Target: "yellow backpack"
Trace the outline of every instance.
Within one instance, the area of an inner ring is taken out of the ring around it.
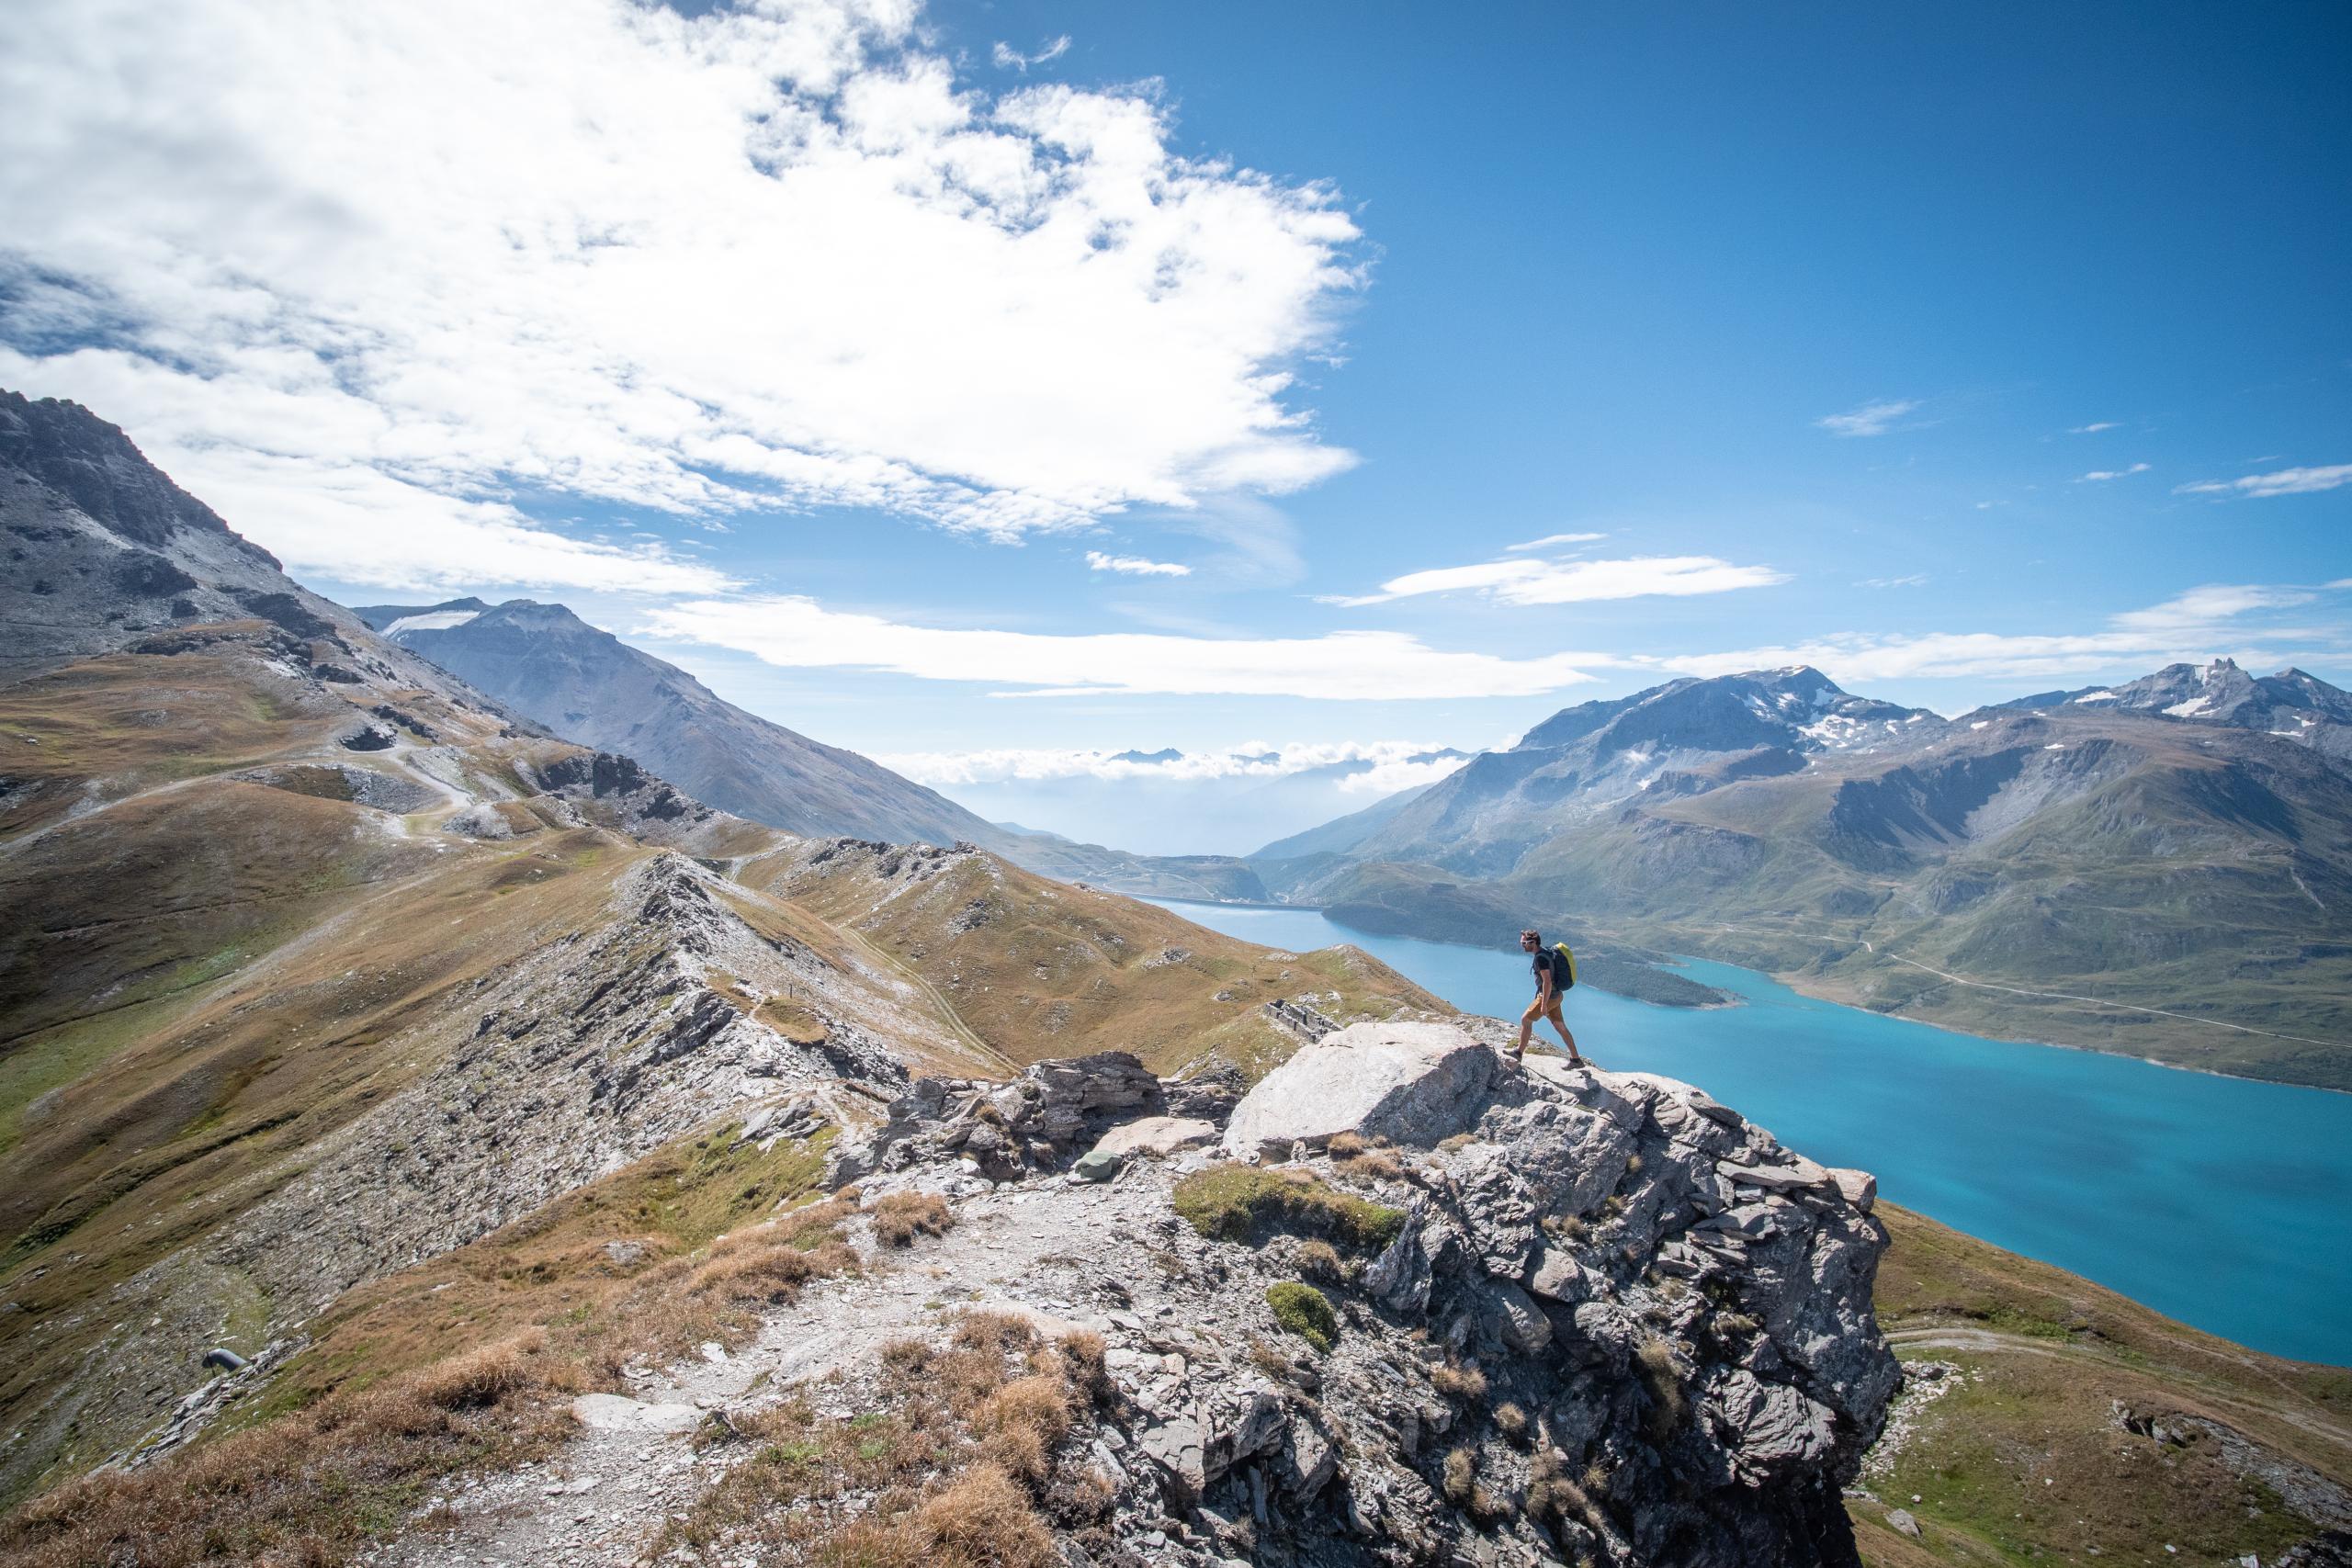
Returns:
[[[1566,980],[1557,984],[1557,988],[1562,991],[1574,987],[1577,983],[1577,973],[1574,953],[1566,942],[1555,942],[1553,946],[1554,953],[1565,967]],[[1555,965],[1555,981],[1560,968]]]

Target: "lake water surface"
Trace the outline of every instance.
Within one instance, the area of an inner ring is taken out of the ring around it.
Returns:
[[[1977,1038],[1805,998],[1756,972],[1694,959],[1687,974],[1745,998],[1739,1008],[1698,1010],[1656,1007],[1582,986],[1568,995],[1564,1011],[1582,1050],[1604,1068],[1655,1071],[1696,1084],[1822,1163],[1872,1170],[1888,1199],[1997,1245],[2086,1276],[2193,1325],[2279,1356],[2352,1364],[2352,1095],[2176,1070],[2114,1055]],[[1244,940],[1295,952],[1353,942],[1464,1010],[1515,1018],[1533,992],[1525,959],[1517,953],[1356,932],[1314,911],[1159,901],[1186,919]]]

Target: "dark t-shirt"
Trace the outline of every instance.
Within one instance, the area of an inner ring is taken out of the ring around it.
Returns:
[[[1563,959],[1556,951],[1549,946],[1539,949],[1532,956],[1532,971],[1540,990],[1547,975],[1552,977],[1555,994],[1566,990],[1566,977]]]

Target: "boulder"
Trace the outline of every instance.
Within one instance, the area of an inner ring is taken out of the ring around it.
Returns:
[[[1871,1173],[1856,1168],[1831,1168],[1829,1175],[1847,1202],[1865,1215],[1873,1212],[1877,1188],[1875,1177]]]
[[[1148,1427],[1137,1436],[1143,1452],[1163,1471],[1181,1496],[1196,1499],[1207,1485],[1204,1437],[1199,1423],[1182,1416]]]
[[[1550,1319],[1526,1292],[1505,1280],[1496,1280],[1489,1286],[1497,1332],[1503,1343],[1512,1349],[1530,1354],[1543,1350],[1551,1341],[1554,1331]]]
[[[1116,1177],[1125,1165],[1125,1156],[1098,1147],[1080,1157],[1072,1168],[1071,1174],[1079,1181],[1096,1183],[1108,1182]]]
[[[1205,1120],[1171,1116],[1151,1116],[1114,1126],[1096,1143],[1093,1152],[1125,1158],[1139,1155],[1161,1158],[1182,1150],[1213,1143],[1217,1135],[1215,1124]]]
[[[1537,1295],[1553,1300],[1573,1303],[1584,1300],[1589,1293],[1590,1287],[1583,1269],[1572,1254],[1565,1249],[1546,1246],[1538,1256],[1528,1288]]]
[[[1319,1149],[1340,1132],[1386,1137],[1404,1145],[1426,1147],[1473,1126],[1485,1107],[1498,1068],[1495,1054],[1456,1026],[1426,1023],[1365,1022],[1349,1026],[1300,1051],[1257,1085],[1234,1110],[1223,1145],[1231,1154],[1283,1156],[1297,1143]]]

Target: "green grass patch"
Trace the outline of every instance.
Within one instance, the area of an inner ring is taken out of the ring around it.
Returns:
[[[1174,1190],[1173,1201],[1178,1213],[1205,1237],[1250,1245],[1271,1233],[1287,1231],[1322,1235],[1360,1250],[1377,1251],[1388,1246],[1401,1230],[1406,1213],[1336,1190],[1306,1172],[1270,1170],[1238,1164],[1216,1166],[1182,1179]]]
[[[1339,1331],[1338,1316],[1329,1300],[1315,1288],[1299,1281],[1284,1281],[1270,1287],[1265,1296],[1280,1327],[1306,1340],[1318,1351],[1329,1352],[1335,1345]]]

